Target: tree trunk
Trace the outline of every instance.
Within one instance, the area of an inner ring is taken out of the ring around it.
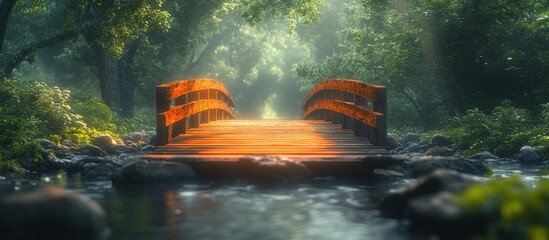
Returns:
[[[7,27],[8,22],[11,15],[11,13],[16,4],[17,0],[2,0],[2,2],[0,5],[0,52],[2,52],[4,42],[5,34]]]
[[[120,59],[118,59],[111,54],[108,50],[99,44],[95,44],[94,49],[97,59],[98,76],[102,100],[116,113],[121,116],[129,118],[133,116],[135,93],[136,87],[133,70],[130,65],[133,60],[138,44],[134,42],[128,49]]]

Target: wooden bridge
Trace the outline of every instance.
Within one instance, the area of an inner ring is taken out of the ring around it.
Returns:
[[[234,99],[225,86],[219,81],[207,79],[190,80],[176,81],[160,85],[156,87],[157,117],[157,146],[155,152],[144,157],[152,159],[184,162],[189,165],[200,175],[214,176],[245,175],[244,170],[239,167],[238,160],[247,156],[278,156],[291,158],[304,164],[317,176],[338,175],[364,175],[375,168],[402,161],[402,156],[391,155],[386,149],[387,105],[385,87],[352,80],[326,80],[313,87],[303,102],[304,120],[272,120],[236,119]]]

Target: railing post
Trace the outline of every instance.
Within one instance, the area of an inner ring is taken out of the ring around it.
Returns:
[[[187,129],[186,128],[186,118],[174,123],[172,127],[172,136],[177,136],[181,134],[185,134]],[[175,99],[175,104],[176,106],[186,104],[187,102],[187,94],[180,96]]]
[[[385,87],[377,87],[375,90],[375,98],[373,102],[373,112],[377,112],[384,114],[376,118],[376,123],[374,140],[373,144],[380,146],[386,146],[387,138],[387,91]]]
[[[171,135],[170,129],[166,125],[166,120],[164,115],[161,115],[161,113],[168,111],[170,107],[170,102],[168,99],[168,87],[156,87],[156,98],[157,120],[157,127],[156,125],[157,133],[157,139],[156,146],[163,146],[171,142],[170,134]]]
[[[189,118],[189,127],[192,128],[198,128],[200,125],[200,113],[198,113],[191,115]],[[193,92],[189,93],[189,102],[191,102],[199,100],[199,95],[197,91],[195,92]]]
[[[353,129],[354,135],[357,136],[365,137],[366,136],[365,131],[365,126],[366,124],[359,120],[355,119],[354,118]],[[354,95],[354,105],[365,108],[365,100],[363,97],[356,95]]]

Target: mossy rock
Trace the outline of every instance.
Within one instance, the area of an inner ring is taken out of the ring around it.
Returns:
[[[444,156],[442,157],[450,156],[454,156],[455,152],[447,147],[440,146],[436,146],[431,148],[430,148],[426,151],[425,155],[428,156]]]

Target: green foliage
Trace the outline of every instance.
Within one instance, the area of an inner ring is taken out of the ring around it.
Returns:
[[[537,113],[537,106],[548,101],[549,83],[545,76],[549,75],[549,32],[547,27],[546,12],[549,7],[547,2],[530,0],[522,1],[507,0],[497,1],[470,1],[466,0],[448,1],[432,0],[400,1],[348,0],[342,5],[346,12],[340,19],[346,27],[342,32],[346,38],[338,43],[346,50],[325,59],[322,63],[304,64],[295,69],[306,87],[327,78],[351,78],[386,85],[389,91],[389,123],[395,127],[419,125],[426,130],[437,128],[444,117],[464,112],[468,109],[478,108],[483,110],[492,109],[505,99],[510,99],[518,106]]]
[[[528,110],[511,106],[510,102],[506,101],[500,106],[496,107],[488,114],[478,109],[468,110],[466,114],[462,116],[452,118],[449,120],[445,130],[439,131],[434,131],[450,136],[453,140],[462,150],[462,154],[469,155],[477,153],[485,150],[490,151],[499,156],[506,157],[517,152],[522,146],[527,145],[542,147],[545,152],[549,144],[549,138],[547,138],[547,127],[549,123],[545,117],[544,111],[539,118],[533,117]],[[547,108],[545,103],[542,108]]]
[[[510,178],[499,180],[492,180],[472,186],[464,192],[456,195],[455,200],[465,211],[471,219],[480,223],[484,227],[475,238],[482,239],[549,239],[549,204],[549,181],[542,179],[531,189],[523,183],[517,175]]]
[[[242,16],[244,19],[250,23],[255,24],[261,21],[265,15],[272,16],[282,15],[289,21],[290,27],[290,31],[295,31],[298,22],[302,22],[309,23],[317,21],[324,6],[323,0],[311,0],[307,1],[299,0],[274,1],[254,0],[250,1],[246,0],[238,0],[243,9]]]

